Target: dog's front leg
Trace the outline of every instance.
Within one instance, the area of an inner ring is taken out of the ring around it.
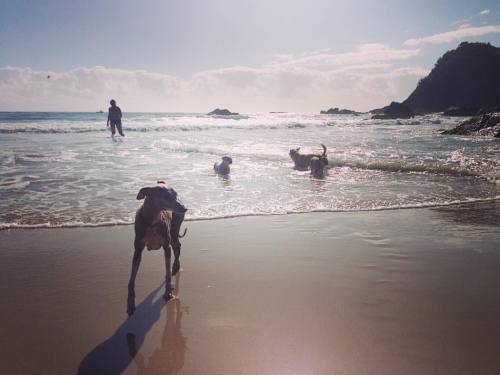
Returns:
[[[164,297],[165,301],[171,300],[172,296],[171,275],[171,252],[170,245],[166,244],[167,245],[163,245],[164,250],[165,264],[166,269],[165,286],[165,292]]]
[[[172,268],[172,276],[176,275],[180,269],[180,255],[181,245],[178,239],[172,244],[172,248],[174,255],[174,260]]]
[[[184,235],[180,236],[180,228],[184,219],[184,214],[173,213],[172,218],[172,222],[170,232],[170,242],[174,255],[174,261],[172,267],[172,276],[174,276],[179,272],[180,268],[180,258],[181,244],[179,238],[184,236],[186,232],[184,232]]]
[[[128,285],[127,313],[129,316],[133,314],[135,310],[135,280],[137,275],[141,260],[142,254],[144,247],[144,243],[139,239],[137,237],[134,241],[134,252],[132,264],[132,268],[130,278]]]

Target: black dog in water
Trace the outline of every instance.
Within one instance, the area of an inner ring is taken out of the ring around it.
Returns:
[[[232,164],[232,158],[227,156],[223,156],[225,157],[222,157],[222,161],[214,164],[214,168],[215,172],[221,175],[225,175],[229,174],[230,170],[230,164]]]

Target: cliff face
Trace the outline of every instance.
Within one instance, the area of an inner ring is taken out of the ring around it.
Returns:
[[[451,107],[480,108],[492,108],[500,105],[500,49],[489,44],[462,42],[457,49],[449,51],[439,58],[429,75],[421,80],[415,90],[403,103],[407,105],[416,113],[442,112]]]

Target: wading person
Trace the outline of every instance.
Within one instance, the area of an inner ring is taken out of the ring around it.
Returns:
[[[121,121],[122,115],[121,109],[117,106],[115,100],[111,100],[110,102],[111,106],[108,111],[108,115],[107,126],[111,126],[111,132],[113,137],[115,134],[115,128],[117,128],[118,132],[121,136],[124,136],[122,129],[122,125]]]

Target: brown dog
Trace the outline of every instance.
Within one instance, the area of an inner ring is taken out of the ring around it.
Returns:
[[[322,158],[326,159],[326,152],[327,150],[325,145],[321,144],[323,151],[323,155],[315,154],[299,154],[300,147],[295,149],[290,149],[289,154],[291,158],[295,164],[295,169],[300,170],[308,170],[311,165],[311,159],[314,157],[321,159]]]
[[[144,204],[137,210],[135,218],[135,230],[134,251],[131,274],[128,286],[127,312],[129,316],[133,314],[135,310],[135,282],[141,259],[143,249],[146,247],[150,250],[156,250],[163,246],[166,266],[166,280],[164,297],[167,302],[172,297],[171,276],[176,274],[180,268],[180,264],[179,260],[181,245],[179,239],[185,235],[186,229],[183,235],[178,235],[187,209],[182,203],[177,200],[177,194],[174,189],[168,187],[160,180],[157,186],[151,187],[145,187],[140,190],[137,196],[138,200],[145,199]],[[171,258],[171,246],[175,257],[172,269],[170,268]]]

